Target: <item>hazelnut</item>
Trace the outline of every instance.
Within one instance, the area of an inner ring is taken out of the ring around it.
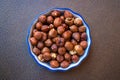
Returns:
[[[37,30],[41,30],[42,24],[41,22],[37,22],[36,24],[36,28]]]
[[[77,32],[78,31],[78,27],[75,25],[73,25],[69,27],[72,32]]]
[[[41,53],[50,52],[50,49],[46,47],[44,47],[41,52]]]
[[[56,10],[55,10],[51,12],[51,14],[53,17],[57,17],[60,16],[60,11]]]
[[[72,43],[68,41],[65,43],[65,47],[68,51],[73,50],[74,47]]]
[[[56,37],[56,45],[59,46],[64,46],[65,41],[64,38],[62,38],[58,37],[57,39]]]
[[[59,62],[56,60],[51,60],[50,62],[50,66],[53,68],[55,68],[59,67]]]
[[[65,30],[66,29],[62,26],[59,26],[57,29],[58,34],[62,34]]]
[[[76,45],[74,48],[78,55],[83,55],[84,51],[82,47],[80,45]]]
[[[71,55],[67,53],[65,53],[64,58],[68,61],[70,61],[71,57]]]
[[[81,32],[81,33],[86,31],[86,27],[84,26],[80,26],[79,28],[79,32]]]
[[[43,54],[39,54],[38,56],[38,60],[42,62],[46,61],[45,60],[43,57]]]
[[[72,62],[76,63],[77,61],[78,63],[79,57],[77,55],[73,55],[72,58]]]
[[[88,43],[86,42],[88,41],[81,41],[80,44],[83,48],[83,49],[87,48]]]
[[[32,38],[31,36],[30,41],[33,46],[37,45],[37,41],[33,36]]]
[[[52,16],[48,16],[47,19],[47,23],[51,24],[51,22],[52,24],[54,20]]]
[[[47,38],[47,34],[43,32],[42,33],[41,31],[42,35],[41,41],[45,41]]]
[[[64,30],[68,30],[68,26],[66,24],[62,24],[62,26],[66,29]]]
[[[80,26],[83,24],[81,19],[79,18],[75,18],[74,23],[75,25]]]
[[[54,22],[54,26],[57,27],[61,25],[62,23],[62,22],[61,18],[55,18]]]
[[[44,47],[44,43],[39,41],[37,45],[37,48],[42,49]]]
[[[70,50],[72,51],[68,52],[72,55],[76,54],[78,53],[74,50]]]
[[[33,29],[32,33],[33,33],[34,36],[34,33],[38,31],[37,29]]]
[[[42,33],[38,31],[37,31],[32,35],[38,40],[40,40],[42,37]]]
[[[46,60],[44,61],[49,61],[51,58],[51,54],[49,52],[45,52],[44,54],[43,52],[43,58]]]
[[[62,62],[61,62],[60,66],[63,68],[67,68],[69,66],[69,62],[65,60]]]
[[[67,18],[72,18],[74,16],[67,10],[65,10],[64,13],[64,17]]]
[[[66,49],[64,47],[60,47],[58,48],[58,52],[60,55],[64,55],[66,53]]]
[[[51,24],[49,25],[49,29],[51,29],[55,27],[53,26],[55,25]]]
[[[66,18],[65,21],[66,24],[70,26],[73,25],[74,21],[74,18]]]
[[[60,16],[60,17],[62,21],[63,23],[65,19],[64,16]]]
[[[66,31],[62,34],[62,37],[66,40],[70,39],[72,32],[68,30]]]
[[[74,46],[78,44],[76,40],[74,39],[72,39],[71,42]]]
[[[52,43],[51,39],[47,39],[45,42],[45,46],[49,47],[53,44]]]
[[[52,41],[56,43],[56,41],[59,40],[57,39],[61,37],[54,37],[56,38],[52,38]]]
[[[65,58],[61,55],[57,55],[56,59],[57,59],[58,62],[62,62],[64,59]]]
[[[76,32],[72,34],[72,36],[75,40],[79,42],[80,40],[80,33],[78,32]]]
[[[51,47],[51,49],[53,52],[57,52],[57,45],[55,44],[54,43]]]
[[[48,25],[44,25],[41,27],[41,31],[46,32],[50,31],[49,30],[49,26]]]
[[[87,40],[87,35],[84,31],[81,35],[81,40]]]
[[[43,23],[46,23],[46,19],[47,21],[46,15],[42,15],[39,17],[39,21]]]
[[[56,59],[57,55],[56,53],[51,53],[51,55],[52,59]]]
[[[49,37],[53,38],[57,36],[57,31],[55,29],[51,29],[48,34]]]
[[[32,50],[35,55],[39,55],[40,54],[40,50],[36,47],[34,47],[33,50]]]

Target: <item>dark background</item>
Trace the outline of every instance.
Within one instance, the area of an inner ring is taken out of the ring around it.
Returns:
[[[120,0],[63,0],[12,0],[0,0],[0,80],[120,80],[120,28]],[[51,72],[42,67],[39,66],[33,59],[29,54],[27,48],[26,39],[28,27],[32,21],[35,17],[37,15],[41,12],[54,7],[67,7],[73,9],[74,11],[79,13],[84,17],[86,21],[89,25],[91,30],[92,40],[92,44],[91,49],[89,55],[86,59],[81,65],[66,72]]]

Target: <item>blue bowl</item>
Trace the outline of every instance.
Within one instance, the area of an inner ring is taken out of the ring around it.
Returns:
[[[52,71],[66,71],[81,64],[82,61],[86,58],[89,53],[91,42],[90,29],[88,25],[85,21],[83,17],[79,14],[68,8],[51,8],[53,9],[46,10],[46,11],[41,13],[35,17],[35,20],[33,20],[29,27],[28,31],[27,40],[28,49],[30,54],[38,64],[39,65],[44,67]],[[77,63],[73,63],[68,66],[70,67],[64,68],[60,67],[56,68],[49,67],[51,66],[47,63],[40,62],[37,57],[32,51],[31,49],[31,45],[29,39],[31,35],[31,30],[35,27],[33,27],[37,21],[39,16],[43,14],[46,14],[50,12],[50,11],[54,10],[57,10],[62,11],[66,10],[70,11],[73,15],[79,18],[83,21],[83,25],[86,27],[87,39],[88,45],[86,49],[85,50],[84,54],[82,55]]]

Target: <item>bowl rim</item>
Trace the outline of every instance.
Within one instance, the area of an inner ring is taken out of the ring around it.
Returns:
[[[90,48],[92,41],[91,39],[90,28],[84,19],[81,15],[81,14],[74,12],[72,9],[68,8],[52,8],[47,10],[46,10],[42,12],[39,13],[41,14],[39,14],[35,17],[31,23],[28,28],[28,32],[26,40],[28,48],[28,51],[29,53],[33,58],[38,65],[46,68],[51,71],[66,71],[79,65],[83,62],[81,61],[85,61],[83,60],[88,56]],[[47,64],[39,61],[36,55],[32,52],[31,47],[30,41],[29,40],[31,32],[32,27],[33,29],[33,25],[35,25],[36,21],[37,21],[39,16],[43,14],[49,13],[51,11],[53,10],[57,10],[61,11],[68,10],[69,11],[74,15],[82,19],[84,26],[85,24],[87,36],[88,38],[87,39],[88,45],[86,49],[85,50],[84,54],[82,55],[77,63],[74,63],[70,64],[70,66],[66,68],[60,68],[62,67],[55,68],[49,67],[51,66]]]

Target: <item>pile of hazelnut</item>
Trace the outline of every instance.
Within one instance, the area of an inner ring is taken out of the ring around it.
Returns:
[[[38,57],[38,60],[44,63],[48,63],[52,68],[59,68],[57,67],[67,68],[71,63],[75,63],[79,61],[81,55],[83,55],[86,48],[88,44],[87,41],[86,27],[84,25],[81,19],[75,16],[70,12],[67,10],[63,11],[55,10],[54,10],[50,12],[51,13],[40,15],[38,19],[38,20],[35,24],[30,37],[29,39],[30,41],[33,53]]]

